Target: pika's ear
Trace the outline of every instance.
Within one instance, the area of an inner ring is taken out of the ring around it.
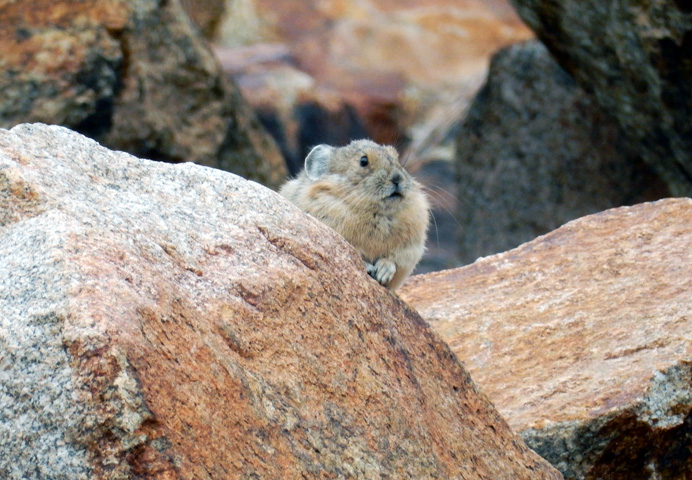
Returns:
[[[333,148],[325,144],[321,144],[313,148],[307,156],[305,160],[305,170],[309,179],[312,180],[317,180],[326,172],[328,164]]]

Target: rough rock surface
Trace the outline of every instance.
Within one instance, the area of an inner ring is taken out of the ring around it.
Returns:
[[[627,0],[620,2],[601,2],[597,0],[558,0],[549,2],[534,0],[512,0],[520,15],[552,52],[563,67],[574,76],[581,86],[594,94],[603,109],[613,115],[630,141],[667,182],[675,196],[692,196],[692,61],[692,9],[688,1],[664,0],[653,2],[641,0]]]
[[[173,162],[190,161],[231,171],[274,187],[284,180],[286,172],[281,153],[261,126],[235,86],[226,80],[215,58],[184,13],[178,1],[135,0],[129,1],[26,0],[0,3],[0,127],[8,127],[23,122],[40,122],[64,125],[98,140],[112,148],[127,151],[142,157]]]
[[[606,211],[576,220],[515,250],[485,258],[463,268],[414,277],[399,292],[449,344],[512,427],[537,451],[561,470],[566,479],[686,480],[692,470],[692,317],[692,199],[669,199]]]
[[[542,44],[536,40],[505,48],[494,56],[486,83],[472,104],[457,137],[456,165],[458,180],[460,239],[460,257],[463,263],[470,263],[479,257],[508,250],[558,227],[571,220],[609,208],[662,198],[669,196],[664,183],[627,144],[617,125],[585,91],[555,62]]]
[[[270,190],[227,173],[192,164],[166,165],[112,152],[63,127],[24,125],[0,133],[0,380],[0,477],[5,479],[240,478],[357,478],[560,479],[560,474],[524,445],[475,386],[452,352],[406,304],[368,277],[355,251],[330,229],[300,212]]]

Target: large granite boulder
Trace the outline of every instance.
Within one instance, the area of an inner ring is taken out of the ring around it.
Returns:
[[[618,126],[602,109],[595,100],[575,83],[574,79],[557,64],[538,40],[504,48],[493,57],[486,83],[473,101],[457,135],[455,164],[458,181],[459,255],[462,263],[470,263],[479,257],[508,250],[559,227],[570,220],[606,209],[665,197],[669,193],[664,183],[642,160],[639,152],[629,147]]]
[[[23,122],[42,122],[67,126],[114,148],[152,159],[173,162],[190,161],[231,171],[274,187],[284,181],[286,170],[282,156],[272,139],[263,129],[235,86],[226,79],[214,56],[182,10],[178,1],[135,0],[129,1],[26,0],[21,2],[3,2],[0,6],[0,127],[8,127]]]
[[[447,478],[511,480],[561,479],[560,474],[524,445],[474,384],[451,350],[411,308],[368,276],[358,255],[341,237],[264,187],[224,172],[192,164],[168,165],[110,151],[63,127],[24,125],[0,132],[0,320],[0,476],[4,479],[162,479]]]
[[[689,2],[676,0],[603,2],[596,0],[559,0],[548,2],[536,0],[511,0],[524,20],[551,51],[557,60],[585,90],[592,92],[603,109],[614,117],[629,141],[649,164],[665,179],[675,196],[692,196],[692,50],[692,9]]]
[[[420,313],[451,347],[502,414],[531,447],[560,470],[566,479],[636,480],[685,480],[692,469],[692,240],[692,199],[684,198],[623,207],[575,220],[560,228],[508,252],[487,257],[465,267],[411,278],[399,293]]]

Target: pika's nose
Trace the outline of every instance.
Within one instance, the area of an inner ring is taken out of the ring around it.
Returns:
[[[401,183],[402,179],[402,175],[400,173],[396,173],[392,176],[391,180],[394,185],[397,186]]]

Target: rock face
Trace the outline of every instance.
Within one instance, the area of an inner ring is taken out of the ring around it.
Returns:
[[[0,49],[3,53],[3,61],[0,65],[0,127],[7,127],[23,122],[40,122],[64,125],[96,139],[112,148],[128,151],[139,156],[172,162],[190,161],[231,171],[274,187],[284,180],[286,172],[279,150],[262,128],[234,85],[225,79],[215,58],[183,12],[178,1],[162,2],[151,0],[123,1],[30,0],[19,2],[4,2],[0,9]]]
[[[600,105],[615,118],[629,140],[666,181],[676,196],[692,194],[692,44],[692,10],[689,3],[671,0],[652,2],[629,0],[621,2],[608,2],[569,0],[546,2],[535,0],[512,0],[520,15],[552,52],[563,67],[574,76],[581,86],[594,94]]]
[[[556,465],[567,479],[645,479],[683,480],[692,472],[692,310],[692,199],[670,199],[607,211],[579,219],[514,250],[479,260],[468,267],[411,278],[401,290],[401,297],[411,303],[452,348],[496,406],[533,449]]]
[[[512,433],[448,348],[411,309],[368,277],[355,251],[331,230],[297,210],[271,191],[233,175],[192,164],[166,165],[112,152],[62,127],[24,125],[0,133],[0,350],[0,477],[7,479],[238,478],[371,478],[558,479],[562,477]]]
[[[460,234],[460,256],[463,263],[470,263],[479,257],[508,250],[556,228],[573,219],[609,208],[666,197],[668,192],[659,177],[649,169],[636,152],[629,148],[618,127],[602,110],[592,97],[577,86],[571,76],[561,69],[540,42],[532,41],[505,48],[493,58],[487,81],[472,104],[457,138],[456,164],[458,180]]]

